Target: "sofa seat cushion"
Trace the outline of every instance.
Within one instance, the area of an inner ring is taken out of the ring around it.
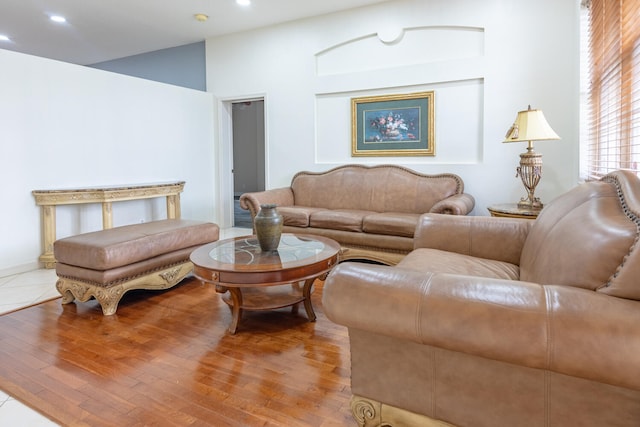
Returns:
[[[506,262],[487,259],[434,249],[426,248],[417,248],[408,254],[397,266],[426,273],[446,273],[475,276],[489,278],[512,280],[519,280],[520,271],[517,265]]]
[[[310,227],[360,232],[364,231],[362,230],[363,218],[375,212],[359,210],[335,209],[337,210],[323,210],[313,213],[310,218]]]
[[[277,208],[277,210],[283,217],[283,223],[285,226],[302,227],[309,227],[310,223],[310,217],[313,213],[325,210],[324,208],[319,208],[300,206],[282,206]]]
[[[374,213],[365,217],[363,221],[363,231],[367,233],[371,233],[387,235],[395,235],[407,237],[413,237],[417,225],[421,214],[399,213]]]
[[[180,219],[166,219],[139,224],[129,225],[77,235],[58,240],[54,244],[55,259],[60,263],[97,270],[107,270],[129,265],[161,255],[204,244],[218,240],[219,234],[219,227],[212,223]]]

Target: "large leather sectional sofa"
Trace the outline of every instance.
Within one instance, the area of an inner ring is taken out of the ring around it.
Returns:
[[[348,327],[350,337],[352,410],[360,426],[582,426],[640,426],[640,179],[631,173],[618,171],[600,180],[581,184],[548,204],[536,220],[466,216],[423,215],[417,230],[414,250],[395,267],[343,262],[329,274],[323,289],[323,310],[330,320]]]
[[[284,221],[283,232],[320,235],[334,239],[341,244],[343,251],[341,259],[366,259],[393,265],[413,249],[413,237],[420,215],[426,212],[457,215],[465,215],[472,211],[475,202],[471,195],[464,193],[464,183],[459,176],[451,174],[425,175],[403,167],[391,165],[366,166],[360,165],[344,165],[325,172],[299,172],[293,178],[289,187],[273,189],[261,192],[245,193],[240,197],[240,207],[248,209],[254,219],[262,204],[275,204]]]

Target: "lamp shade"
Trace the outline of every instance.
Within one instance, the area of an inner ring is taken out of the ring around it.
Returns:
[[[555,133],[546,120],[541,110],[533,109],[529,106],[528,110],[519,111],[515,121],[508,131],[505,137],[504,143],[528,141],[551,140],[557,140],[561,138]]]

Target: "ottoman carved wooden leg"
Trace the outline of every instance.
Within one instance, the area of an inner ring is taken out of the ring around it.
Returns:
[[[60,277],[56,284],[56,288],[63,297],[62,304],[67,304],[72,302],[76,299],[82,302],[85,302],[94,297],[101,306],[104,315],[110,315],[114,314],[123,295],[128,291],[132,289],[137,289],[158,290],[167,289],[174,286],[187,276],[193,269],[193,264],[189,261],[163,269],[128,280],[126,280],[113,284],[102,285],[85,282],[77,279]]]

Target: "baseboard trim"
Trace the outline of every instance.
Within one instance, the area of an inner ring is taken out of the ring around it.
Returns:
[[[36,261],[34,262],[20,265],[6,268],[0,270],[0,277],[5,277],[37,270],[42,268],[42,265]]]

